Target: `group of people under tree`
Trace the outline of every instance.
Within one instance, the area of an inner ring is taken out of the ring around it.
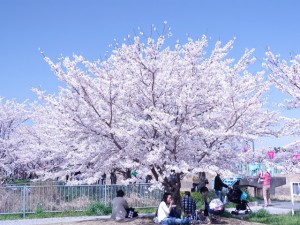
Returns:
[[[201,195],[202,199],[202,205],[201,209],[197,210],[196,207],[196,203],[194,199],[190,196],[190,192],[186,191],[183,198],[181,200],[181,206],[182,212],[178,209],[177,205],[174,205],[172,194],[167,192],[164,193],[162,201],[159,205],[157,212],[157,222],[160,224],[167,224],[171,225],[182,224],[188,224],[195,223],[199,220],[204,223],[210,223],[210,215],[221,215],[224,211],[224,204],[218,199],[212,199],[212,201],[209,200],[209,193],[208,188],[204,186],[200,190]],[[185,215],[182,218],[181,214]]]
[[[202,223],[211,223],[211,216],[218,216],[224,213],[225,208],[223,203],[222,188],[232,188],[223,182],[220,176],[220,172],[217,172],[214,181],[214,193],[209,191],[206,185],[209,182],[204,182],[197,193],[199,193],[201,197],[201,208],[197,209],[195,200],[191,196],[191,192],[185,191],[184,195],[176,205],[174,199],[174,193],[168,192],[169,191],[164,192],[162,200],[159,205],[157,211],[157,222],[160,224],[167,224],[171,225],[182,224],[194,224],[200,219]],[[112,205],[113,205],[112,218],[118,220],[120,219],[131,218],[137,215],[132,208],[129,208],[127,201],[123,197],[125,193],[121,190],[117,190],[117,197],[113,200]],[[263,189],[265,205],[266,207],[270,202],[270,178],[271,180],[270,170],[268,169],[264,175],[261,173],[257,176],[264,181]],[[172,184],[177,186],[177,175],[173,169],[167,180]]]
[[[189,224],[196,218],[193,218],[196,212],[196,202],[191,196],[189,191],[186,191],[184,195],[180,200],[179,205],[174,204],[173,193],[168,192],[164,192],[162,200],[158,207],[157,212],[157,217],[158,223],[163,224]],[[138,215],[134,211],[134,209],[130,208],[127,202],[124,197],[125,193],[121,190],[117,190],[117,196],[113,199],[112,204],[112,214],[111,218],[117,220],[122,220],[127,218],[131,218]],[[171,175],[167,181],[174,182],[171,184],[177,185],[177,179],[175,171],[171,171]],[[207,195],[206,191],[201,191],[203,203],[207,203]],[[215,213],[214,209],[210,209],[204,204],[203,211],[207,210],[211,213]],[[186,217],[181,218],[182,213]],[[206,188],[207,192],[209,191],[205,186],[201,188]]]
[[[157,214],[157,219],[160,224],[189,224],[195,220],[195,214],[197,216],[196,212],[200,212],[204,223],[210,223],[211,219],[210,220],[211,215],[218,216],[224,213],[225,207],[224,208],[222,188],[226,188],[233,189],[223,182],[221,178],[221,173],[219,170],[215,176],[213,190],[214,188],[214,194],[210,192],[206,186],[208,182],[205,176],[205,173],[200,173],[199,176],[193,179],[193,186],[192,191],[199,191],[201,196],[201,209],[196,211],[196,204],[193,198],[190,197],[190,192],[186,191],[184,196],[181,200],[181,207],[182,211],[185,216],[183,219],[180,215],[181,213],[177,205],[174,205],[172,194],[168,192],[164,193],[163,199],[159,206]],[[271,204],[270,195],[270,179],[271,181],[270,169],[267,169],[265,174],[260,173],[259,177],[263,182],[263,186],[264,208]],[[172,185],[176,184],[176,175],[175,171],[171,171],[171,174],[168,179]],[[234,188],[239,188],[235,184]]]
[[[224,211],[224,205],[220,199],[211,199],[212,201],[209,200],[209,192],[207,187],[208,181],[205,176],[205,172],[201,172],[196,177],[193,177],[193,186],[192,191],[200,192],[202,200],[202,205],[201,209],[197,210],[195,200],[191,197],[191,193],[187,190],[178,205],[174,204],[173,196],[177,194],[170,192],[165,192],[162,200],[158,207],[157,214],[157,222],[161,224],[190,224],[196,221],[201,218],[205,222],[210,223],[209,215],[221,215]],[[168,182],[172,185],[176,186],[178,181],[176,171],[172,170],[170,175],[168,178]],[[217,190],[219,186],[218,179],[217,180]],[[225,186],[221,179],[219,180],[222,182],[221,186]]]

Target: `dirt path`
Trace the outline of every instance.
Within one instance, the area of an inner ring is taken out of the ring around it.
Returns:
[[[131,221],[122,222],[118,222],[110,220],[98,220],[88,221],[64,223],[60,223],[52,224],[53,225],[119,225],[123,224],[130,225],[154,225],[153,221],[149,219],[135,219]],[[217,224],[239,225],[263,225],[260,223],[248,222],[231,218],[221,218],[221,222]]]

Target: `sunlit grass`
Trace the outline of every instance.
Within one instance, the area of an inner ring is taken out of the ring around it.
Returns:
[[[249,215],[247,218],[245,218],[247,221],[256,222],[267,224],[278,225],[299,225],[300,223],[300,212],[295,212],[294,216],[293,217],[291,213],[280,215],[273,215],[269,214],[266,210],[262,209],[258,211]]]

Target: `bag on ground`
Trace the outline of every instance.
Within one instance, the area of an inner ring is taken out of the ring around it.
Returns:
[[[127,218],[131,218],[138,217],[138,213],[134,211],[136,210],[133,208],[129,208],[125,210],[127,211],[126,219]]]

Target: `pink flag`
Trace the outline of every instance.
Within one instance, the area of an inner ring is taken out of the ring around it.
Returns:
[[[274,157],[275,152],[273,151],[268,151],[268,155],[269,159],[273,159]]]

